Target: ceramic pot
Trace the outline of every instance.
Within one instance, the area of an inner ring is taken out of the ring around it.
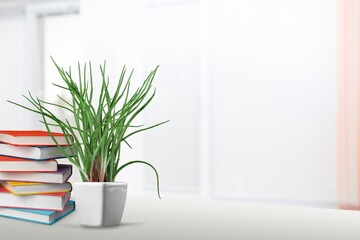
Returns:
[[[125,205],[127,193],[127,183],[121,182],[80,182],[74,184],[74,191],[77,211],[80,219],[80,224],[84,226],[92,227],[115,226],[120,224]]]

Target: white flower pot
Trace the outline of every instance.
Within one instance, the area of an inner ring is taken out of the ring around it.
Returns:
[[[74,184],[74,190],[76,206],[80,219],[80,224],[84,226],[94,227],[111,226],[115,226],[120,224],[124,209],[127,193],[127,183],[119,182],[82,182]]]

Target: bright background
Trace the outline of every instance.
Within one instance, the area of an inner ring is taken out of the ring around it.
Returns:
[[[55,101],[56,93],[50,83],[61,81],[50,59],[50,54],[61,65],[66,68],[70,65],[76,70],[78,60],[82,62],[90,60],[95,67],[106,59],[110,78],[115,80],[124,64],[130,69],[135,68],[134,83],[143,80],[149,71],[159,64],[160,66],[155,82],[157,97],[138,121],[148,124],[170,119],[170,123],[135,137],[130,141],[134,149],[124,152],[123,161],[142,159],[149,161],[157,167],[160,173],[162,194],[164,198],[172,196],[285,203],[327,207],[338,207],[337,114],[337,0],[208,0],[90,0],[70,1],[0,0],[0,113],[0,129],[23,129],[40,128],[37,117],[6,102],[7,99],[24,102],[20,95],[30,90],[34,95]],[[151,169],[141,166],[134,166],[123,171],[118,180],[129,182],[129,194],[155,196],[155,177]],[[76,173],[71,180],[78,181],[80,177]]]

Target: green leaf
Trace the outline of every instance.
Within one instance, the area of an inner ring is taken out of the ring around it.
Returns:
[[[8,102],[40,116],[42,122],[56,145],[74,165],[78,168],[83,181],[114,181],[122,169],[132,164],[138,163],[150,166],[156,174],[158,195],[160,198],[159,175],[154,166],[147,162],[138,160],[121,164],[121,153],[123,143],[131,148],[128,139],[135,134],[155,128],[168,122],[164,121],[148,126],[131,124],[136,118],[149,104],[155,98],[155,90],[152,86],[158,67],[151,71],[142,83],[138,86],[134,92],[131,91],[131,80],[133,76],[134,69],[128,74],[124,65],[114,88],[109,88],[111,81],[106,72],[106,62],[100,66],[100,78],[95,78],[90,60],[87,68],[85,63],[83,68],[79,62],[77,68],[78,74],[72,75],[70,67],[68,71],[58,65],[52,57],[51,58],[63,82],[62,84],[52,84],[67,94],[72,98],[57,96],[60,101],[56,102],[50,102],[34,97],[29,91],[28,95],[22,95],[28,104],[22,104],[8,100]],[[59,128],[67,136],[73,135],[65,140],[69,143],[73,142],[76,149],[76,155],[72,156],[66,153],[53,136],[52,131],[53,126]],[[66,120],[54,114],[49,107],[67,112],[72,117]],[[95,81],[99,80],[99,94],[95,96]],[[77,79],[73,78],[77,75]]]
[[[157,185],[157,190],[158,196],[161,200],[160,191],[160,184],[159,175],[155,167],[151,164],[147,162],[140,160],[133,160],[135,161],[131,161],[126,163],[120,167],[117,171],[117,173],[118,173],[126,167],[133,164],[138,163],[144,164],[147,165],[153,169],[156,175]]]

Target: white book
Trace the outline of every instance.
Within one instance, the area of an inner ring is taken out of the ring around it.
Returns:
[[[58,164],[58,170],[54,172],[0,172],[0,180],[22,181],[29,182],[35,182],[56,183],[63,183],[67,181],[70,177],[72,174],[72,165],[64,164]]]
[[[34,161],[27,159],[21,158],[17,158],[6,156],[0,156],[0,172],[30,172],[28,171],[37,172],[50,172],[57,171],[57,165],[58,165],[56,160],[52,160]]]
[[[65,207],[63,211],[45,210],[35,210],[31,209],[15,208],[0,208],[0,216],[16,219],[39,223],[47,224],[49,225],[54,223],[69,214],[75,210],[75,202],[70,200],[69,200]]]
[[[63,211],[66,204],[70,198],[70,192],[54,193],[39,194],[31,195],[25,195],[21,196],[15,195],[6,190],[4,187],[0,186],[0,207],[26,208],[48,210]]]
[[[55,146],[50,147],[28,146],[17,146],[6,144],[1,143],[0,146],[0,155],[29,159],[36,160],[47,160],[57,158],[63,158],[66,156]],[[64,146],[63,148],[67,154],[72,155],[71,149],[70,146]]]
[[[56,143],[52,139],[55,138],[59,145],[69,145],[73,144],[73,140],[72,136],[66,136],[62,133],[53,132],[51,137],[49,132],[40,130],[0,130],[0,142],[2,142],[14,145],[43,146],[56,146]]]

